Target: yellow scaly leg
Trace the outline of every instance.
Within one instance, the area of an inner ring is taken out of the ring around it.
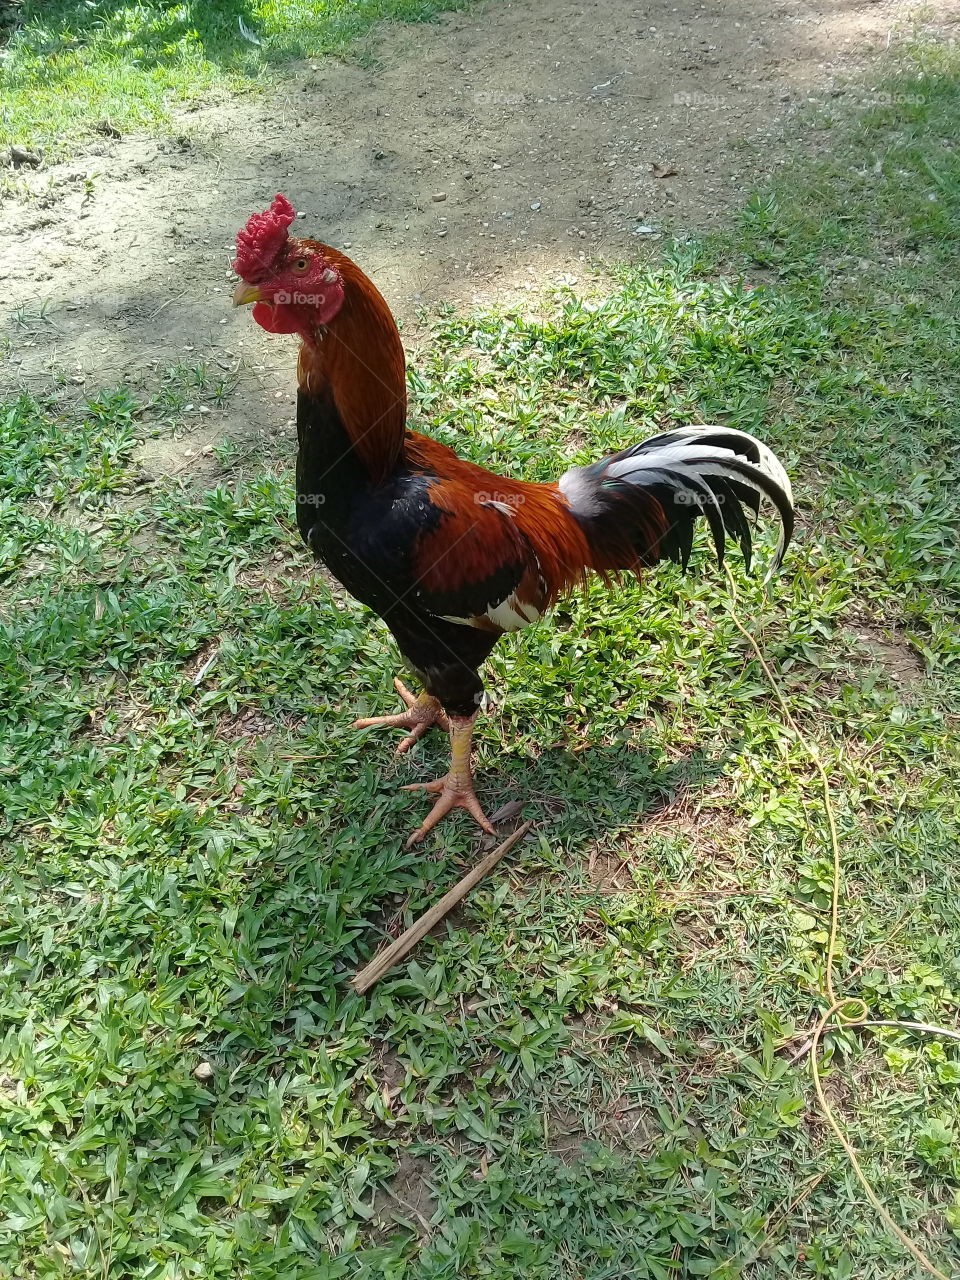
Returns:
[[[495,830],[484,813],[474,791],[471,763],[471,752],[475,715],[468,717],[449,716],[449,725],[451,748],[451,762],[447,776],[430,782],[410,784],[404,790],[420,789],[439,794],[434,806],[422,824],[406,841],[407,848],[418,842],[455,808],[464,808],[487,834],[496,835]]]

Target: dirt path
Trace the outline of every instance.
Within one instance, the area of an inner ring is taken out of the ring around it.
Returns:
[[[412,321],[420,304],[482,300],[583,270],[589,262],[632,255],[670,229],[707,229],[722,224],[760,176],[780,162],[782,134],[799,108],[833,95],[868,101],[846,81],[867,76],[882,50],[914,33],[915,4],[865,0],[608,0],[591,6],[578,0],[493,3],[425,26],[386,28],[372,45],[373,69],[334,62],[300,67],[282,89],[259,98],[214,100],[180,116],[169,136],[103,140],[73,161],[28,175],[26,198],[8,202],[0,213],[6,300],[26,309],[9,329],[12,361],[4,380],[46,385],[57,370],[79,394],[125,378],[148,382],[153,369],[206,358],[240,369],[241,387],[222,412],[203,417],[170,463],[222,436],[286,436],[294,379],[290,344],[269,339],[229,306],[232,235],[247,216],[282,189],[303,213],[303,230],[349,250],[380,285],[399,317]],[[940,0],[935,18],[940,33],[958,32],[960,0]],[[43,303],[50,324],[29,319]]]

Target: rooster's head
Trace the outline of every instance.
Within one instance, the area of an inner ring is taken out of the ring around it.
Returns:
[[[340,269],[328,258],[326,248],[313,241],[291,237],[288,230],[297,215],[290,202],[279,193],[265,212],[253,214],[236,238],[237,253],[233,266],[241,280],[233,294],[234,305],[254,303],[254,318],[266,331],[274,333],[299,333],[309,340],[335,317],[344,302],[344,288]]]

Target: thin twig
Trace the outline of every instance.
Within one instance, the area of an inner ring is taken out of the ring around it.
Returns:
[[[214,663],[219,655],[219,645],[210,655],[197,671],[192,680],[192,685],[198,686]]]
[[[371,961],[351,980],[351,985],[358,994],[364,994],[391,968],[408,954],[418,942],[464,898],[469,892],[532,827],[534,820],[528,820],[480,862],[404,933]]]

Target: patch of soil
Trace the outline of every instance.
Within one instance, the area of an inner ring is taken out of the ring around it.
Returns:
[[[425,1157],[413,1154],[408,1150],[401,1150],[398,1155],[398,1167],[390,1182],[378,1188],[374,1201],[374,1208],[378,1225],[385,1232],[389,1229],[389,1224],[399,1219],[417,1225],[425,1234],[428,1230],[430,1221],[437,1210],[437,1203],[429,1188],[432,1169],[431,1162]]]
[[[266,716],[256,709],[246,709],[235,714],[222,717],[217,723],[216,736],[221,739],[231,741],[269,738],[275,734],[280,726],[277,721]],[[289,728],[300,722],[285,720],[285,726]]]
[[[852,629],[851,633],[857,648],[869,664],[886,672],[901,698],[908,700],[913,695],[919,693],[921,686],[925,684],[925,673],[922,659],[909,641],[892,630],[886,630],[874,625],[860,621]]]
[[[597,853],[589,858],[587,871],[590,886],[600,892],[613,893],[629,892],[634,889],[631,873],[630,862],[612,853]]]
[[[283,189],[303,214],[299,228],[354,254],[409,328],[422,304],[489,301],[575,275],[591,262],[635,256],[669,229],[710,229],[723,222],[757,180],[777,167],[785,128],[796,110],[845,92],[845,81],[868,74],[882,50],[914,32],[913,4],[898,0],[638,0],[544,0],[533,6],[518,0],[478,7],[425,26],[385,26],[369,44],[372,66],[328,61],[301,69],[259,98],[209,94],[200,109],[180,112],[168,137],[100,137],[68,163],[22,172],[21,191],[0,210],[5,300],[20,311],[8,329],[12,358],[2,382],[44,387],[59,372],[72,393],[118,381],[156,382],[156,371],[183,359],[218,359],[224,369],[238,369],[238,388],[214,423],[184,415],[197,429],[165,450],[151,441],[150,469],[205,471],[214,435],[259,440],[271,453],[293,453],[294,351],[289,343],[270,339],[230,303],[233,237],[247,217]],[[942,0],[930,22],[943,32],[960,19],[960,0]]]
[[[606,1106],[601,1117],[601,1131],[606,1142],[614,1149],[627,1150],[634,1154],[647,1154],[663,1130],[652,1106],[638,1105],[627,1096],[612,1098]],[[661,1060],[656,1059],[658,1070]]]
[[[402,1088],[407,1078],[407,1068],[386,1042],[382,1042],[371,1070],[373,1075],[381,1084],[383,1088],[392,1094]]]
[[[625,1094],[615,1093],[605,1100],[594,1096],[588,1113],[579,1113],[566,1106],[556,1105],[549,1109],[546,1122],[547,1150],[565,1165],[573,1165],[591,1157],[591,1144],[601,1143],[613,1150],[626,1151],[636,1154],[648,1148],[660,1129],[652,1108],[640,1106]]]
[[[547,1151],[563,1163],[569,1165],[577,1163],[584,1155],[585,1145],[588,1140],[584,1127],[584,1117],[568,1107],[559,1105],[550,1108],[546,1115]]]

